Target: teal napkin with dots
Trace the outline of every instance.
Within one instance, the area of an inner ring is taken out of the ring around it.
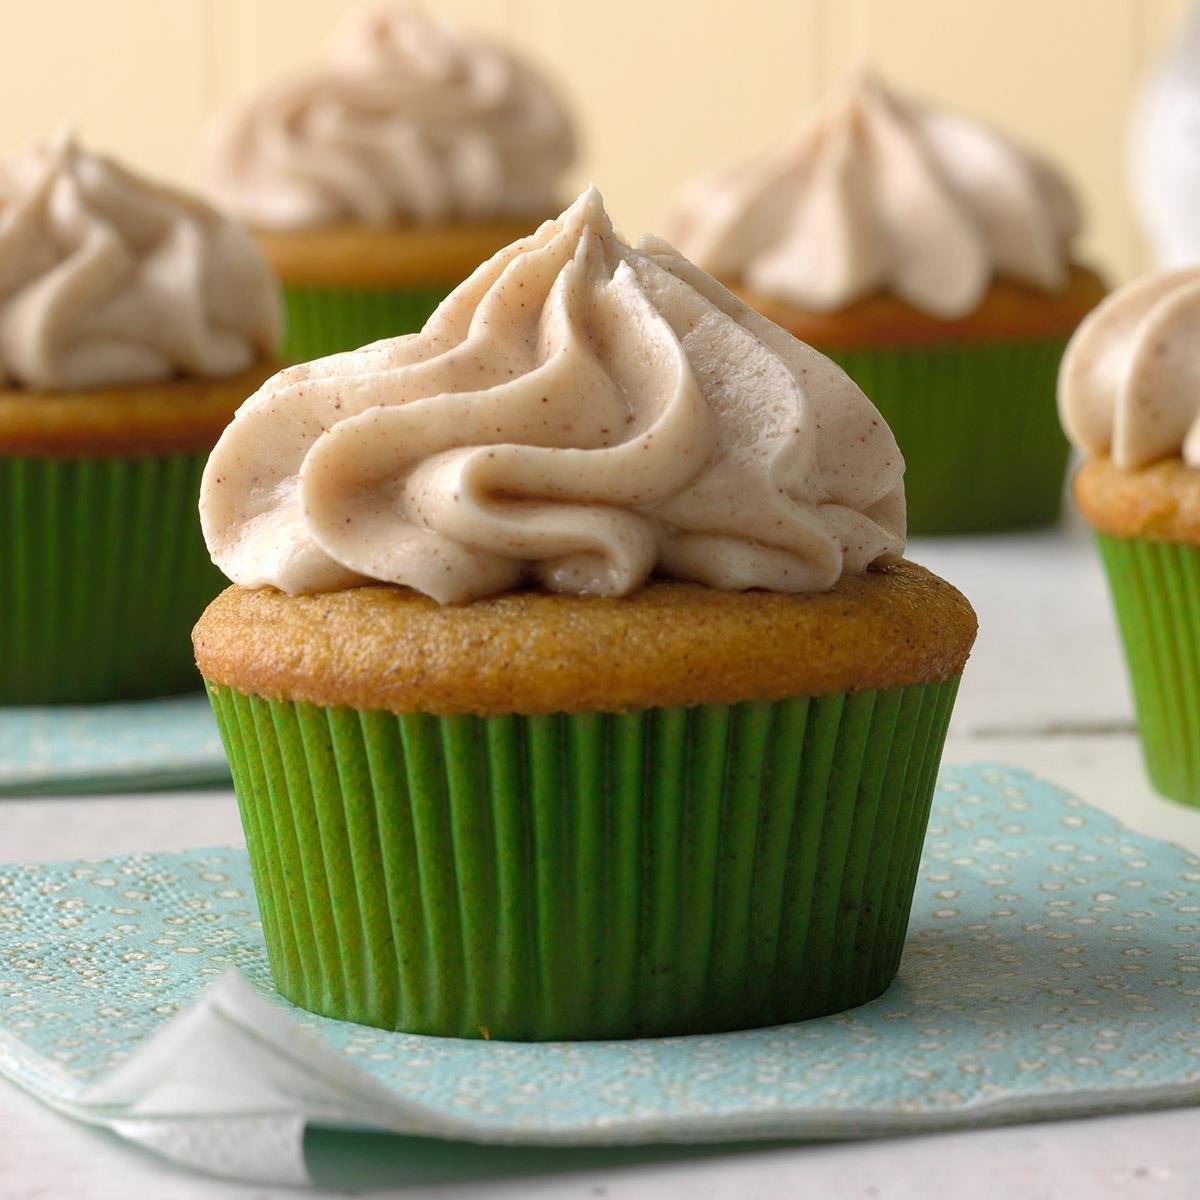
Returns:
[[[232,849],[137,855],[96,862],[0,866],[0,1072],[53,1106],[195,1168],[264,1183],[305,1183],[304,1125],[383,1129],[424,1139],[553,1146],[860,1137],[1196,1102],[1200,1095],[1200,859],[1179,848],[1134,834],[1079,799],[1021,771],[985,765],[944,768],[937,790],[905,955],[897,981],[882,998],[857,1010],[800,1024],[721,1035],[610,1043],[521,1044],[439,1039],[385,1032],[306,1014],[272,992],[245,855]]]
[[[146,701],[98,705],[15,708],[0,707],[0,796],[126,791],[173,787],[229,784],[230,775],[207,697],[201,693]]]

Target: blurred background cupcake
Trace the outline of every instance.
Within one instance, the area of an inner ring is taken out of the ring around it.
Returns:
[[[215,117],[202,140],[201,167],[206,188],[215,202],[253,228],[283,283],[288,319],[284,357],[301,361],[420,328],[440,300],[479,263],[559,209],[558,183],[576,153],[572,125],[560,94],[534,67],[509,50],[408,5],[386,4],[354,10],[335,34],[322,64],[267,88]]]
[[[563,214],[479,268],[418,334],[282,371],[242,408],[212,454],[200,506],[213,557],[235,581],[196,625],[196,647],[233,769],[275,982],[289,1000],[327,1015],[414,1032],[519,1039],[633,1037],[740,1028],[833,1013],[879,995],[898,968],[942,741],[977,624],[969,603],[950,585],[903,557],[905,466],[886,424],[844,371],[747,307],[662,242],[623,243],[593,189]]]
[[[222,582],[205,549],[195,511],[204,460],[239,403],[278,367],[272,355],[281,331],[279,290],[265,260],[248,234],[200,200],[135,175],[107,159],[84,152],[69,134],[0,165],[0,628],[0,704],[85,701],[163,694],[198,686],[187,632]]]
[[[1146,764],[1154,786],[1168,798],[1200,806],[1200,385],[1200,267],[1156,274],[1129,284],[1112,294],[1080,327],[1063,360],[1059,397],[1063,426],[1087,458],[1073,481],[1078,508],[1096,530],[1123,639]]]
[[[1157,268],[1172,268],[1200,262],[1200,4],[1193,3],[1188,17],[1147,78],[1134,111],[1130,143],[1130,173],[1133,195]]]
[[[1054,380],[1067,337],[1105,290],[1096,273],[1072,261],[1071,245],[1080,227],[1080,210],[1066,182],[1051,165],[982,123],[899,96],[868,70],[849,76],[787,142],[768,154],[685,183],[670,205],[664,227],[668,239],[767,316],[838,361],[871,397],[893,429],[906,459],[910,531],[917,533],[965,532],[1051,523],[1059,511],[1068,448],[1054,417]]]

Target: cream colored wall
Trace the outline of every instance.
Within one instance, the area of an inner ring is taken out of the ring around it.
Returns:
[[[664,195],[682,175],[769,144],[840,71],[859,60],[872,59],[897,83],[989,118],[1049,151],[1067,166],[1086,196],[1090,218],[1085,252],[1120,276],[1133,274],[1146,262],[1127,200],[1124,174],[1126,125],[1137,82],[1187,7],[1187,0],[736,0],[427,0],[478,27],[511,39],[544,61],[573,95],[585,136],[584,157],[573,183],[598,182],[619,225],[631,235],[653,226]],[[9,0],[0,45],[0,153],[18,148],[65,121],[75,121],[86,140],[157,172],[187,180],[191,143],[206,110],[314,56],[330,26],[354,0],[41,0],[17,6]]]

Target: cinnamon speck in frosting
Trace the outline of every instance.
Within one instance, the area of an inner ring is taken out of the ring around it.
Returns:
[[[422,331],[281,371],[244,404],[210,457],[202,489],[201,518],[213,559],[237,584],[302,593],[345,588],[372,580],[409,586],[443,603],[461,603],[533,580],[552,590],[601,595],[626,595],[657,573],[721,588],[806,592],[830,589],[840,577],[895,562],[904,552],[903,462],[889,429],[855,384],[834,363],[755,313],[665,243],[649,237],[633,248],[615,235],[598,192],[589,188],[564,214],[492,257],[443,302]]]
[[[379,226],[408,221],[425,223],[543,215],[554,210],[559,180],[574,159],[575,138],[566,106],[555,88],[522,57],[407,3],[370,4],[352,11],[334,37],[322,64],[284,80],[216,115],[202,144],[201,172],[213,200],[249,224],[265,230],[311,229],[343,222]]]
[[[896,92],[869,70],[850,74],[783,145],[748,161],[688,181],[674,198],[665,218],[664,230],[681,252],[712,273],[813,312],[832,312],[874,293],[888,291],[934,317],[958,318],[976,309],[993,278],[1007,279],[1044,292],[1057,292],[1067,285],[1069,247],[1080,226],[1080,210],[1066,182],[1047,161],[979,121],[925,104]]]
[[[106,158],[88,152],[68,133],[0,164],[0,384],[41,391],[70,391],[163,381],[179,376],[214,378],[234,376],[273,354],[281,332],[282,306],[277,282],[251,236],[199,199],[141,177]]]
[[[1128,284],[1106,298],[1081,324],[1065,353],[1059,379],[1059,410],[1064,429],[1075,445],[1092,455],[1109,455],[1117,468],[1136,469],[1176,456],[1191,467],[1200,468],[1200,367],[1194,350],[1200,337],[1200,267],[1156,273]]]

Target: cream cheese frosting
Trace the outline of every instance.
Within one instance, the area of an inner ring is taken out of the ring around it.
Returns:
[[[78,390],[166,380],[176,375],[218,377],[236,374],[273,352],[281,333],[282,309],[277,283],[260,251],[245,231],[198,199],[137,176],[108,159],[85,152],[68,134],[0,165],[0,385],[41,390]]]
[[[307,229],[342,222],[381,226],[405,221],[434,222],[543,215],[556,210],[558,180],[574,158],[574,131],[562,100],[549,82],[519,56],[406,5],[382,5],[355,10],[335,37],[323,66],[272,87],[216,117],[202,148],[202,168],[209,193],[220,205],[255,227],[277,230]]]
[[[1064,288],[1068,277],[1070,242],[1081,226],[1080,210],[1066,182],[1049,164],[981,122],[916,102],[891,90],[869,71],[854,74],[780,147],[753,160],[686,183],[670,206],[663,226],[667,237],[704,270],[815,312],[834,311],[875,292],[888,291],[935,318],[963,317],[978,306],[994,276],[1051,293]]]
[[[1181,457],[1188,466],[1200,468],[1200,361],[1195,353],[1200,336],[1200,267],[1155,274],[1135,281],[1113,293],[1083,321],[1068,347],[1060,370],[1058,396],[1061,421],[1073,444],[1091,455],[1109,455],[1117,466],[1133,470],[1167,457]]]
[[[442,603],[463,602],[532,580],[556,591],[620,596],[637,588],[652,572],[726,589],[827,590],[841,577],[898,560],[905,540],[904,463],[889,428],[855,384],[834,363],[755,313],[665,243],[648,237],[633,249],[614,232],[598,192],[590,188],[566,212],[488,260],[443,302],[421,332],[283,370],[246,401],[210,456],[202,484],[201,520],[213,560],[237,584],[303,594],[381,580],[417,589]]]

